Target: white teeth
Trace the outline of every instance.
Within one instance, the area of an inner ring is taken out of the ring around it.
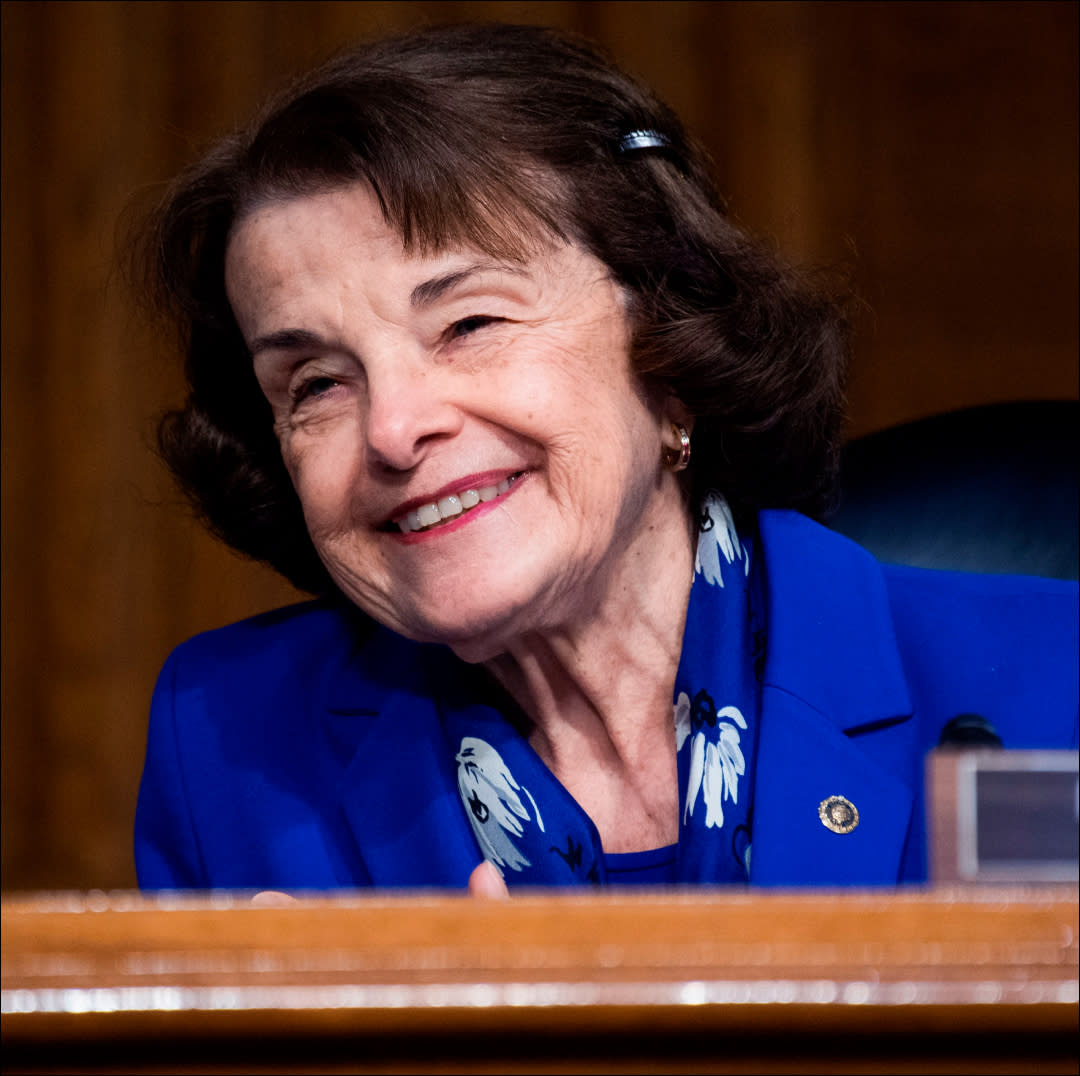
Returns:
[[[409,533],[429,528],[445,520],[453,518],[483,502],[488,502],[507,492],[519,476],[512,475],[497,484],[464,491],[457,495],[450,495],[441,499],[436,503],[431,503],[408,512],[397,524],[402,533]]]
[[[460,515],[463,509],[461,500],[455,495],[451,495],[438,500],[438,506],[439,512],[442,519],[446,519],[455,516]]]
[[[428,504],[420,507],[417,511],[420,525],[425,527],[433,525],[441,521],[441,516],[438,505],[434,504]]]

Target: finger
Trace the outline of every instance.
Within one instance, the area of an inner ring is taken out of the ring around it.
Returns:
[[[279,891],[261,891],[253,896],[251,900],[251,905],[259,907],[277,907],[286,906],[295,902],[295,898],[286,893]]]
[[[506,884],[498,870],[491,862],[485,860],[474,869],[469,879],[468,890],[471,896],[486,899],[508,899],[509,893]]]

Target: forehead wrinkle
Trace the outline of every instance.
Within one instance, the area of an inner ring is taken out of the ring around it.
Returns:
[[[504,263],[486,262],[479,262],[432,278],[417,285],[412,291],[410,297],[410,305],[414,308],[421,308],[431,305],[447,293],[478,274],[491,271],[502,272],[524,277],[530,276],[524,267]]]

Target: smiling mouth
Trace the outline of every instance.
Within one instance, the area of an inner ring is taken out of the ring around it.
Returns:
[[[506,493],[525,472],[517,472],[495,484],[466,489],[418,507],[392,523],[390,529],[396,529],[405,534],[428,531],[455,520],[480,505],[489,502]]]

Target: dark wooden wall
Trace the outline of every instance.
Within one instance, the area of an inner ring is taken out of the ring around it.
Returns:
[[[360,3],[3,3],[3,885],[9,889],[132,885],[130,834],[149,697],[157,669],[171,647],[194,632],[295,598],[288,586],[216,545],[188,518],[149,448],[155,414],[180,398],[182,385],[167,345],[140,325],[114,275],[114,234],[125,205],[186,162],[202,143],[244,117],[269,87],[348,41],[421,22],[484,19],[546,22],[588,33],[657,87],[709,143],[735,214],[799,260],[852,263],[867,310],[857,343],[850,411],[853,433],[964,405],[1018,398],[1071,398],[1077,393],[1077,5],[1031,3],[371,2]]]

